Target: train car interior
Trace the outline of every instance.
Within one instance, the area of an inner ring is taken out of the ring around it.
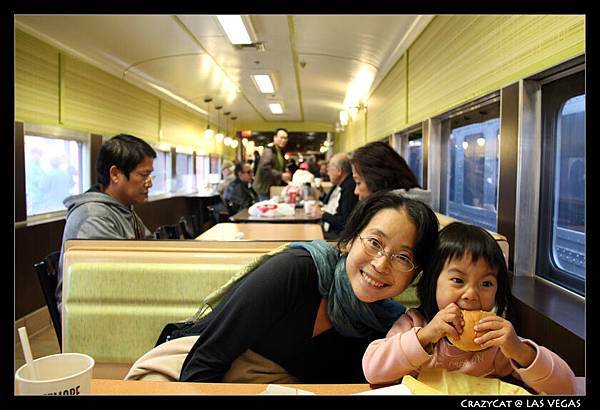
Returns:
[[[259,157],[272,146],[278,127],[289,134],[283,161],[311,174],[308,185],[315,189],[322,183],[327,192],[336,187],[318,167],[337,153],[349,154],[369,143],[382,140],[404,158],[422,188],[431,192],[433,209],[442,227],[455,220],[477,225],[491,233],[503,250],[510,276],[515,329],[520,337],[534,340],[562,357],[577,377],[578,394],[586,394],[587,354],[586,209],[586,20],[585,14],[442,14],[420,15],[294,14],[218,15],[196,14],[23,14],[14,14],[14,181],[15,185],[14,256],[14,372],[26,363],[17,329],[27,327],[34,358],[62,352],[85,352],[96,358],[93,389],[100,392],[107,380],[121,380],[136,359],[154,346],[163,324],[194,314],[200,300],[228,281],[242,266],[292,240],[329,239],[326,232],[298,228],[322,222],[307,217],[306,206],[279,223],[262,224],[246,210],[233,212],[220,187],[237,163],[250,163],[256,179]],[[67,215],[64,199],[88,191],[99,179],[95,161],[104,143],[117,134],[133,134],[148,143],[156,152],[147,200],[133,208],[153,236],[147,240],[70,239],[61,250]],[[287,190],[294,182],[273,185],[267,195],[281,201],[308,200],[301,191]],[[59,318],[53,293],[60,252],[63,256],[63,307]],[[419,303],[414,292],[399,300],[414,308]],[[128,323],[133,327],[123,334],[109,329]]]

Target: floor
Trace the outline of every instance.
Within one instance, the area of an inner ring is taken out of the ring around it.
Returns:
[[[57,338],[53,326],[49,326],[34,334],[29,336],[29,341],[32,352],[33,359],[53,354],[60,353],[60,350]],[[15,371],[25,363],[25,359],[20,341],[15,346]]]

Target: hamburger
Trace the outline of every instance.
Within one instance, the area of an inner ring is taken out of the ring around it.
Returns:
[[[495,313],[481,310],[462,310],[463,319],[465,323],[463,327],[463,331],[457,340],[449,335],[447,339],[456,347],[464,351],[477,351],[485,349],[481,346],[474,342],[474,339],[481,336],[487,332],[475,332],[474,325],[483,318],[489,316],[495,316]]]

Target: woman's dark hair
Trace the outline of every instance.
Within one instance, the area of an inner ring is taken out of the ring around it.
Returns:
[[[134,169],[147,157],[156,158],[156,153],[150,145],[138,137],[126,134],[120,134],[113,137],[103,144],[98,155],[96,164],[97,174],[97,182],[104,187],[110,186],[110,169],[114,164],[128,179],[130,172]]]
[[[386,209],[403,209],[411,221],[415,224],[417,233],[413,250],[417,269],[423,268],[437,240],[438,234],[438,220],[435,214],[429,206],[420,201],[411,199],[392,192],[380,192],[370,196],[363,201],[359,201],[350,215],[345,227],[339,237],[338,247],[341,248],[356,238],[365,228],[379,211]]]
[[[373,193],[384,190],[403,189],[420,188],[416,177],[402,156],[399,155],[389,144],[379,141],[367,144],[357,149],[353,154],[351,162],[357,171],[364,180],[370,192]]]
[[[500,317],[506,309],[508,314],[511,314],[510,309],[511,293],[508,273],[505,256],[494,238],[484,229],[478,226],[455,222],[446,226],[440,231],[437,245],[433,249],[430,263],[425,266],[423,274],[417,285],[417,294],[421,304],[419,308],[429,322],[439,311],[437,304],[436,297],[437,282],[441,272],[448,261],[461,258],[468,253],[475,264],[481,257],[491,267],[497,271],[498,288],[496,294],[496,312]]]

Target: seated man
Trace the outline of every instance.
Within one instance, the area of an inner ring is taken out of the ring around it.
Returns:
[[[355,183],[352,177],[352,169],[350,161],[346,153],[338,153],[330,159],[328,167],[328,173],[330,180],[334,186],[328,194],[325,194],[322,187],[317,188],[321,193],[320,198],[325,205],[325,212],[318,206],[313,207],[312,216],[320,216],[322,219],[325,239],[337,239],[354,207],[358,201],[358,197],[354,193],[355,187]]]
[[[153,160],[157,155],[152,147],[140,138],[126,134],[119,134],[103,144],[98,155],[96,164],[97,176],[97,183],[84,193],[67,197],[63,202],[67,209],[67,217],[63,235],[59,263],[57,288],[55,293],[59,312],[61,312],[62,298],[62,274],[64,247],[65,241],[72,239],[152,239],[153,235],[133,210],[133,205],[145,202],[152,184]]]
[[[251,186],[253,177],[252,165],[245,163],[236,165],[234,171],[236,178],[228,187],[224,195],[224,199],[229,206],[230,210],[233,214],[245,208],[248,208],[257,201],[257,194]]]

